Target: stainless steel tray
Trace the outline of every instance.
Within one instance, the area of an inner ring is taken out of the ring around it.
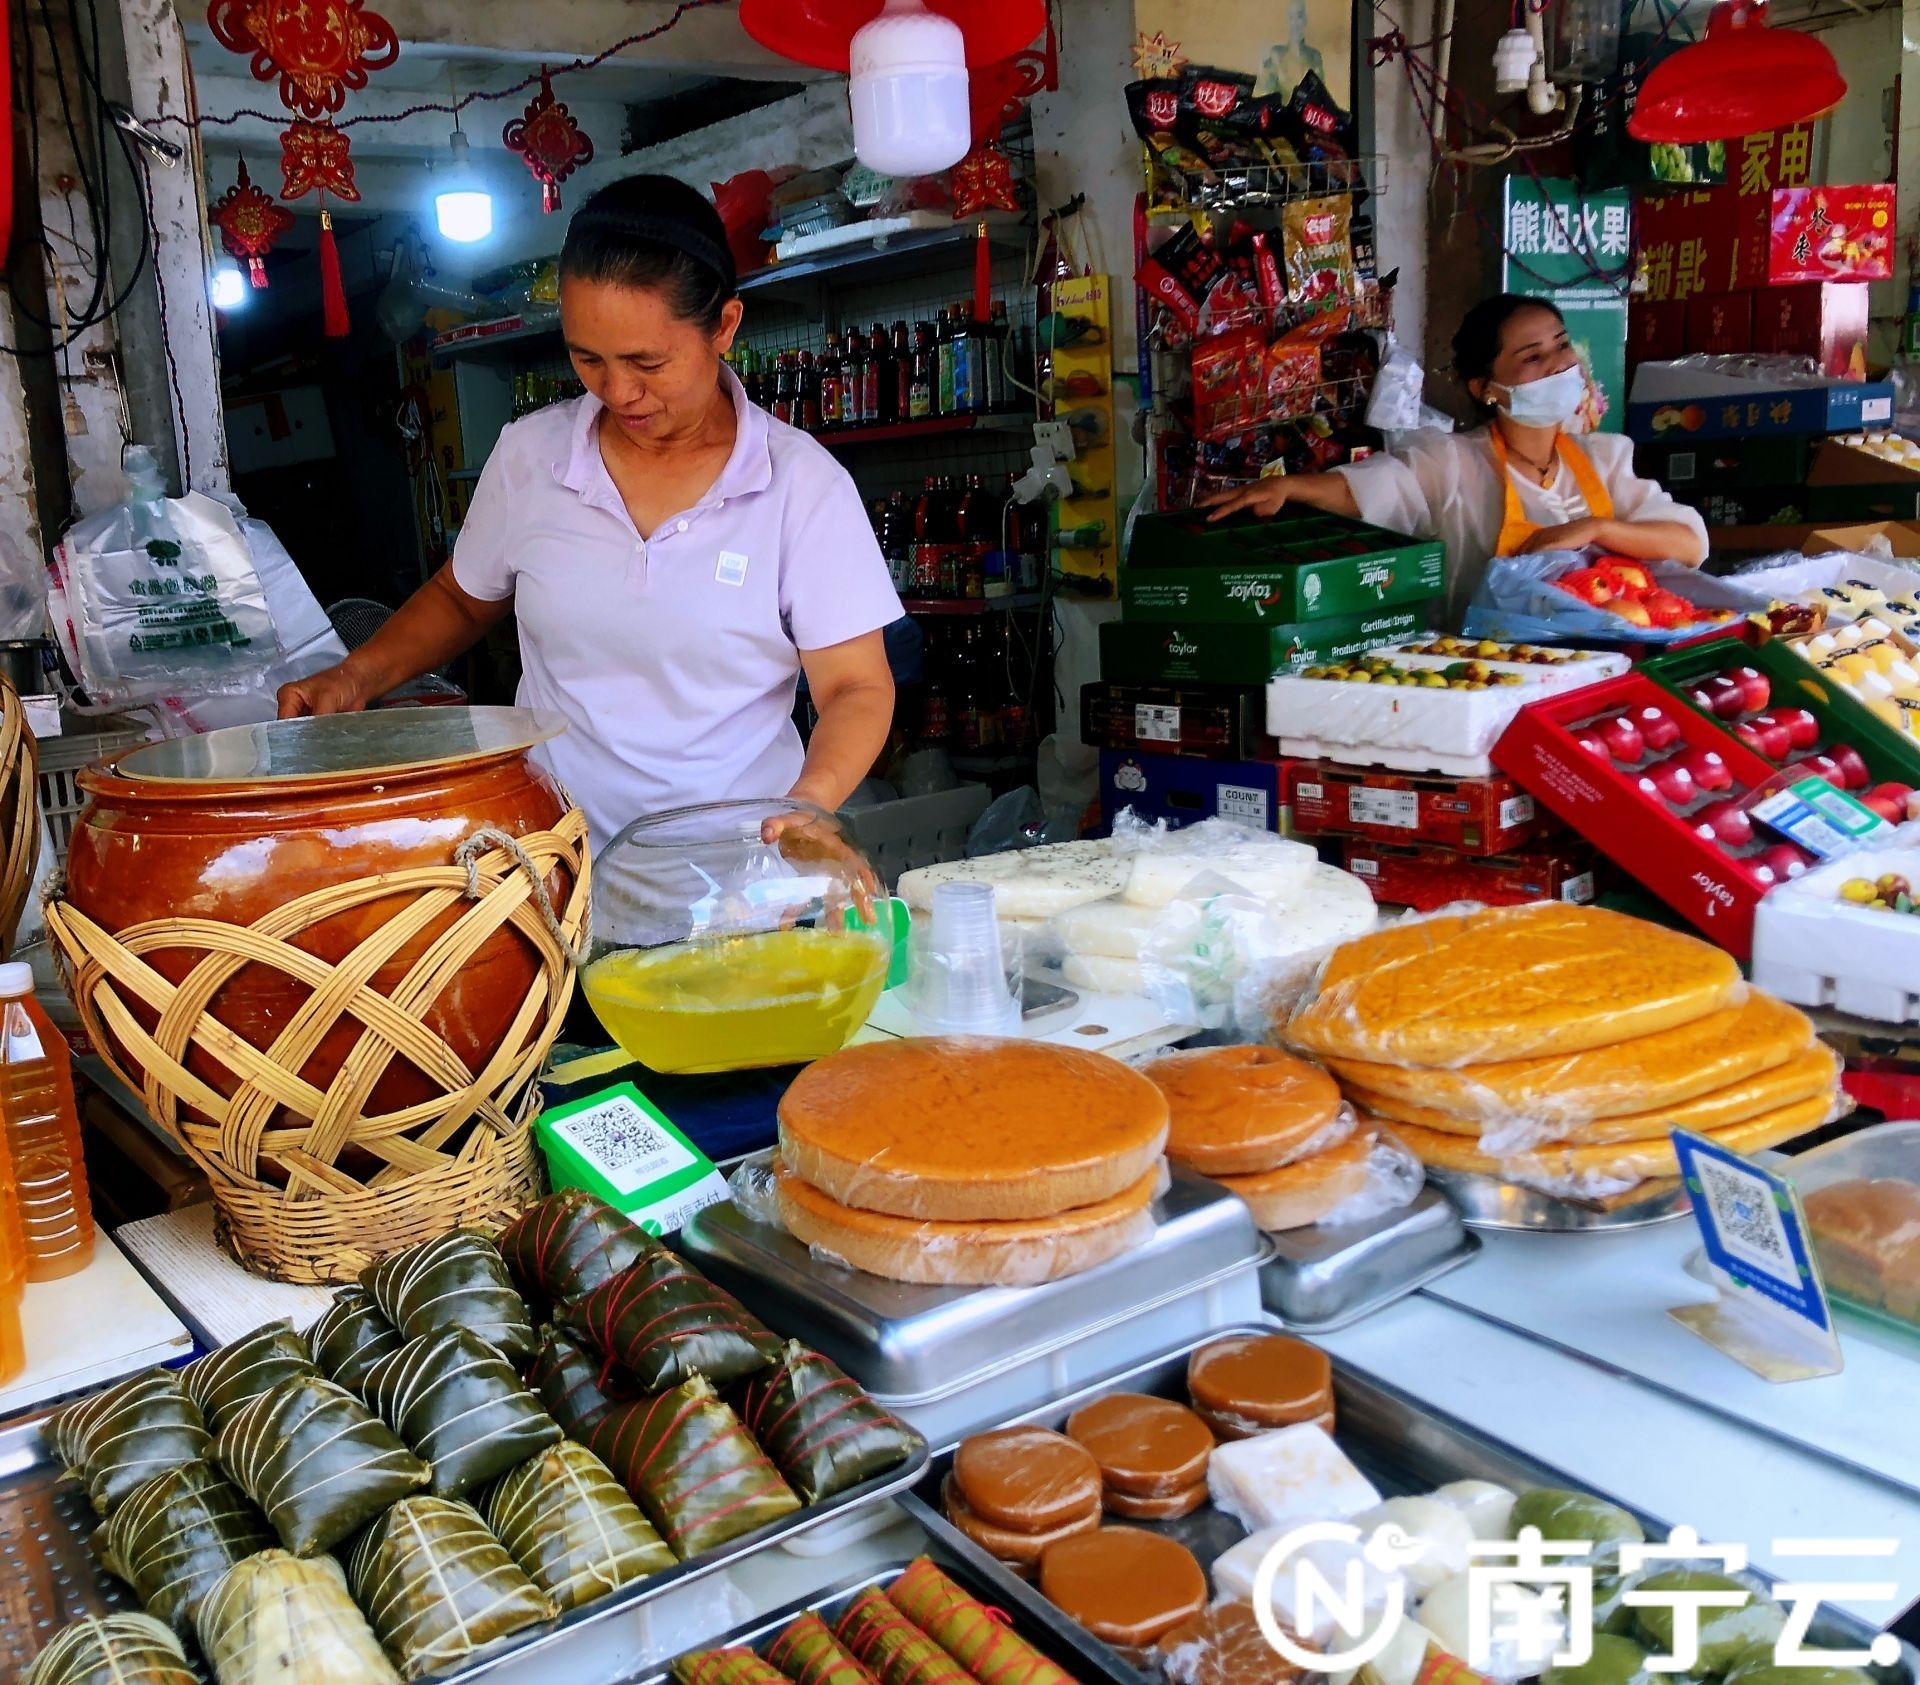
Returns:
[[[1411,1205],[1359,1225],[1331,1230],[1318,1225],[1271,1236],[1276,1256],[1260,1269],[1264,1306],[1298,1334],[1328,1333],[1356,1322],[1464,1263],[1477,1254],[1482,1244],[1463,1224],[1455,1207],[1437,1188],[1426,1187]]]
[[[682,1229],[677,1244],[698,1266],[773,1326],[809,1342],[894,1410],[944,1398],[1255,1265],[1271,1252],[1243,1202],[1219,1185],[1175,1170],[1167,1193],[1154,1206],[1158,1227],[1150,1242],[1095,1269],[1057,1282],[1031,1288],[949,1288],[898,1283],[823,1260],[780,1229],[756,1221],[734,1203],[709,1206]],[[772,1155],[764,1153],[745,1162],[763,1165]]]
[[[1446,1192],[1470,1227],[1541,1232],[1609,1232],[1638,1228],[1684,1216],[1690,1211],[1690,1201],[1680,1178],[1650,1180],[1609,1201],[1572,1201],[1479,1173],[1440,1170],[1429,1166],[1428,1179]]]
[[[1334,1359],[1336,1437],[1342,1448],[1385,1496],[1422,1494],[1453,1480],[1477,1477],[1519,1491],[1542,1486],[1593,1491],[1593,1487],[1420,1403],[1402,1391]],[[1029,1620],[1050,1607],[1035,1587],[1019,1579],[947,1523],[939,1508],[939,1492],[952,1463],[954,1446],[939,1447],[913,1494],[900,1502],[930,1534],[992,1576],[997,1604]],[[1079,1406],[1110,1393],[1133,1392],[1186,1400],[1185,1376],[1190,1352],[1222,1335],[1217,1333],[1018,1419],[1058,1428]],[[1209,1504],[1188,1517],[1164,1523],[1130,1522],[1171,1536],[1187,1546],[1210,1572],[1213,1561],[1247,1535],[1239,1523]],[[1878,1629],[1846,1612],[1827,1607],[1812,1624],[1810,1645],[1864,1649]],[[1890,1669],[1868,1669],[1884,1685],[1920,1685],[1920,1651],[1904,1644],[1901,1661]],[[1123,1679],[1137,1683],[1148,1678],[1089,1635]],[[1625,1504],[1652,1538],[1667,1537],[1669,1523]],[[1252,1327],[1224,1333],[1272,1332]]]
[[[98,1522],[78,1485],[59,1483],[60,1469],[41,1432],[44,1414],[0,1428],[0,1562],[12,1570],[0,1584],[0,1679],[18,1676],[5,1666],[11,1658],[22,1669],[65,1621],[112,1608],[138,1608],[129,1590],[99,1565],[86,1541]],[[565,1657],[561,1648],[588,1626],[626,1614],[663,1594],[728,1567],[756,1553],[858,1509],[904,1493],[921,1478],[930,1456],[922,1439],[902,1467],[611,1594],[551,1622],[506,1639],[451,1670],[428,1677],[443,1682],[474,1680],[504,1665],[550,1651],[555,1677],[564,1677]]]
[[[1116,1670],[1104,1646],[1042,1600],[1039,1610],[1018,1612],[1010,1622],[1011,1628],[1082,1685],[1132,1685],[1136,1677],[1130,1670]],[[811,1610],[831,1624],[859,1593],[870,1587],[886,1588],[905,1570],[911,1559],[903,1559],[850,1579],[699,1646],[703,1650],[742,1646],[756,1649],[775,1638],[789,1623]],[[976,1561],[954,1551],[945,1540],[929,1536],[925,1554],[973,1597],[998,1607],[1001,1590],[996,1577],[982,1573]],[[625,1685],[671,1685],[671,1671],[662,1669],[637,1676]]]

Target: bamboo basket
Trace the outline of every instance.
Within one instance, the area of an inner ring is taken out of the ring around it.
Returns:
[[[41,853],[37,780],[38,748],[16,689],[0,675],[0,958],[11,953]]]
[[[565,1019],[589,917],[590,865],[584,816],[574,808],[550,830],[519,837],[517,850],[493,845],[472,861],[371,875],[297,897],[250,924],[162,917],[110,933],[61,899],[48,904],[46,926],[68,990],[99,1053],[209,1178],[224,1240],[246,1267],[286,1282],[347,1282],[378,1257],[460,1225],[493,1229],[538,1193],[539,1169],[530,1122],[538,1106],[536,1076]],[[479,1070],[472,1070],[423,1020],[482,944],[504,927],[532,948],[538,966],[506,1034]],[[224,984],[249,965],[279,968],[311,992],[267,1046],[255,1046],[207,1009]],[[376,901],[402,897],[408,903],[334,964],[295,945],[309,927]],[[425,1075],[437,1090],[429,1099],[386,1113],[367,1113],[366,1099],[396,1057]],[[300,1075],[314,1050],[342,1019],[358,1020],[359,1038],[324,1089]],[[370,981],[407,946],[445,922],[387,994]],[[200,957],[177,987],[148,963],[148,955],[186,949]],[[548,884],[566,884],[560,906],[549,903]]]

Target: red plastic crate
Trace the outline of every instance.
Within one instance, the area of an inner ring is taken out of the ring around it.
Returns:
[[[1465,779],[1388,772],[1306,760],[1290,767],[1290,801],[1295,832],[1304,835],[1351,835],[1382,843],[1439,845],[1468,855],[1487,856],[1509,853],[1561,827],[1553,815],[1542,812],[1534,798],[1508,777]]]
[[[1745,808],[1759,791],[1779,782],[1773,767],[1637,670],[1524,708],[1493,748],[1493,761],[1579,833],[1728,952],[1743,960],[1750,953],[1754,906],[1772,884],[1752,862],[1768,843],[1759,840],[1736,852],[1697,830],[1698,814],[1711,804],[1732,800]],[[1593,754],[1576,739],[1576,732],[1629,711],[1637,717],[1646,708],[1656,708],[1681,731],[1677,742],[1630,765]],[[1640,785],[1651,764],[1693,751],[1717,752],[1735,784],[1678,808]]]
[[[1463,900],[1492,905],[1514,905],[1549,899],[1584,904],[1592,902],[1596,892],[1595,851],[1575,838],[1534,852],[1502,856],[1473,855],[1434,845],[1383,844],[1350,838],[1342,849],[1345,869],[1366,883],[1377,902],[1399,904],[1425,913]]]

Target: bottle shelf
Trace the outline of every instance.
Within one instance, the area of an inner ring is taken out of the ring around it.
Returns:
[[[909,615],[969,616],[998,612],[1011,612],[1036,609],[1046,601],[1045,593],[1033,592],[981,598],[902,598],[902,606]]]
[[[897,423],[827,429],[814,432],[811,436],[830,449],[912,441],[974,432],[1019,433],[1031,428],[1036,420],[1032,411],[973,412],[972,413],[923,418]]]

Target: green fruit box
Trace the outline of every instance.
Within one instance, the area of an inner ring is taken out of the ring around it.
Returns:
[[[1186,511],[1143,516],[1135,525],[1119,580],[1123,611],[1127,619],[1235,624],[1302,623],[1373,612],[1395,605],[1419,605],[1445,593],[1445,549],[1439,542],[1409,539],[1342,516],[1288,508],[1272,519],[1241,517],[1210,524],[1202,512]]]
[[[1105,622],[1100,627],[1101,678],[1110,683],[1199,683],[1261,686],[1277,674],[1310,665],[1335,662],[1382,645],[1401,641],[1427,628],[1434,604],[1299,623],[1223,624],[1182,621],[1176,625],[1128,620]]]
[[[1651,657],[1641,664],[1642,672],[1778,768],[1848,749],[1856,751],[1865,773],[1853,768],[1852,793],[1881,782],[1920,784],[1920,742],[1880,720],[1855,697],[1804,659],[1789,643],[1778,639],[1756,645],[1743,631],[1709,639]],[[1727,693],[1721,677],[1743,667],[1754,670],[1766,680],[1766,700],[1735,709],[1730,697],[1717,710],[1713,702]],[[1803,710],[1814,718],[1818,735],[1810,734],[1804,721],[1793,721],[1785,753],[1780,753],[1779,714]]]

